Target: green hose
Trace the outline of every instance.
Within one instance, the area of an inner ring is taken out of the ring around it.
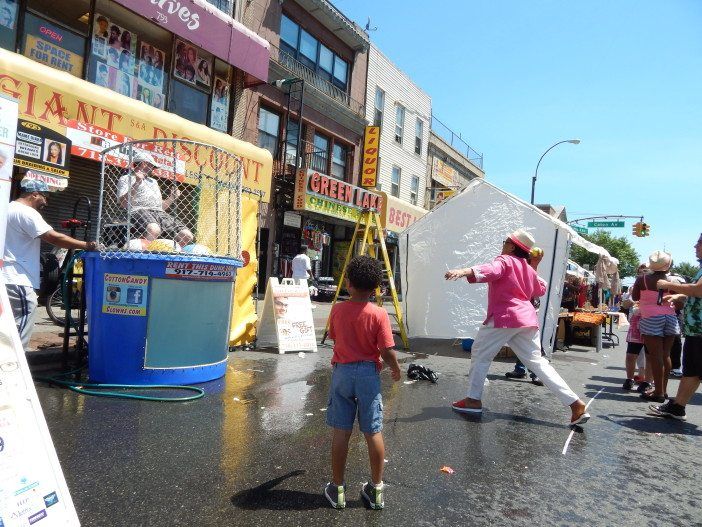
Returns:
[[[203,397],[206,393],[203,389],[192,386],[170,385],[133,385],[115,384],[81,383],[64,380],[59,378],[80,372],[81,368],[59,374],[54,377],[34,377],[35,381],[44,382],[65,387],[79,394],[95,396],[165,402],[183,402],[196,400]],[[180,390],[195,392],[195,395],[179,397],[158,397],[103,390],[116,388],[126,390],[150,390],[157,389]],[[71,318],[71,309],[68,303],[67,289],[68,285],[68,271],[73,267],[75,260],[82,256],[83,251],[76,251],[67,265],[61,281],[62,300],[64,304],[65,314],[69,321],[69,325],[77,330],[77,324]],[[82,286],[85,287],[85,279]]]
[[[183,402],[196,400],[203,397],[206,393],[203,389],[192,386],[162,385],[135,385],[113,384],[84,383],[62,380],[56,377],[34,377],[34,381],[39,381],[66,387],[74,392],[85,395],[92,395],[102,397],[133,399],[149,401],[170,402]],[[111,391],[101,391],[107,389],[116,389],[144,390],[160,389],[177,390],[183,390],[197,393],[194,395],[179,397],[161,397],[141,395]],[[58,376],[64,376],[73,372],[67,372]]]

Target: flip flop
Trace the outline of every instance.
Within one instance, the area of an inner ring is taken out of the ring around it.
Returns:
[[[585,423],[589,420],[591,416],[586,412],[582,413],[578,418],[573,421],[570,421],[569,425],[580,425]]]

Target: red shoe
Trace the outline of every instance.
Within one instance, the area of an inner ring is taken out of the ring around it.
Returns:
[[[639,375],[634,375],[634,377],[633,378],[636,383],[640,383],[641,382],[643,378]]]
[[[454,411],[462,413],[482,413],[482,407],[474,408],[476,407],[470,407],[466,406],[465,400],[458,400],[460,401],[453,402],[451,406]]]

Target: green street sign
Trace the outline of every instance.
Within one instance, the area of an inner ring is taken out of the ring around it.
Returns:
[[[588,227],[593,228],[620,228],[625,226],[625,221],[588,221]]]
[[[588,234],[588,229],[584,227],[579,227],[581,226],[574,225],[573,228],[577,233],[582,234]]]

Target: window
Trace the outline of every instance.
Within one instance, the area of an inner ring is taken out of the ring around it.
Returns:
[[[210,4],[216,7],[223,12],[229,16],[233,16],[234,0],[205,0]]]
[[[415,136],[415,153],[421,156],[422,152],[422,148],[423,128],[423,121],[418,117],[416,121]]]
[[[375,97],[375,101],[374,126],[382,126],[385,100],[385,92],[377,86],[376,88]]]
[[[346,178],[346,168],[348,151],[346,147],[340,144],[336,143],[333,145],[332,156],[332,160],[331,175],[336,178],[343,180]]]
[[[303,29],[284,13],[281,17],[280,36],[280,46],[281,50],[295,58],[322,78],[345,91],[348,85],[349,63],[322,43],[311,34]]]
[[[300,43],[299,49],[300,53],[300,60],[307,66],[314,69],[317,62],[318,47],[319,43],[311,34],[304,30],[301,30]]]
[[[395,139],[397,143],[402,144],[403,140],[403,133],[405,113],[405,108],[400,105],[396,105],[396,118],[395,135]]]
[[[281,48],[293,55],[295,55],[298,46],[299,32],[299,26],[286,16],[283,14],[281,21],[280,37],[281,39]]]
[[[412,179],[410,193],[410,201],[413,205],[417,205],[418,198],[419,182],[419,176],[413,176]]]
[[[186,119],[202,124],[206,124],[208,101],[208,95],[182,82],[174,81],[171,87],[171,95],[168,106],[168,110]]]
[[[274,158],[276,157],[277,153],[280,119],[279,115],[270,111],[263,107],[259,107],[259,122],[258,126],[259,134],[258,145],[270,151]]]
[[[86,39],[71,31],[47,21],[28,12],[24,21],[24,34],[22,54],[30,59],[80,78],[83,76],[83,59]]]
[[[288,121],[286,136],[286,142],[285,151],[286,163],[294,165],[297,153],[299,134],[299,122],[290,118]]]
[[[399,197],[400,191],[401,168],[394,165],[392,169],[391,184],[391,195],[396,196],[394,197]]]
[[[327,173],[329,143],[329,139],[319,133],[315,133],[314,138],[314,149],[311,155],[310,163],[309,164],[312,169],[323,173]]]

